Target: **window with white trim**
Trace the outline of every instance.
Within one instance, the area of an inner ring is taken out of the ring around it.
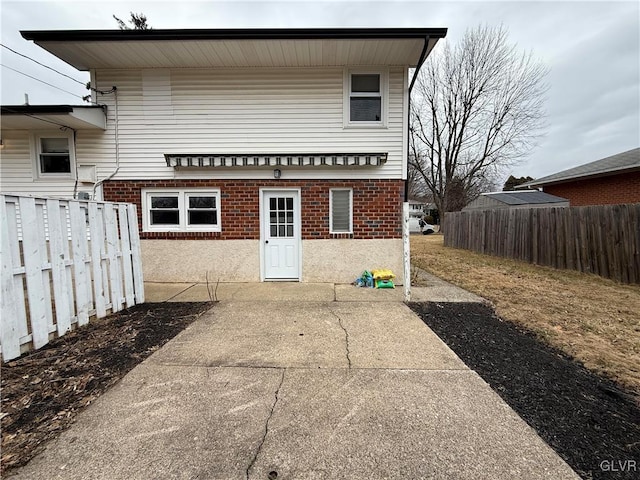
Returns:
[[[330,189],[330,233],[353,233],[353,198],[352,189]]]
[[[346,72],[345,90],[346,94],[345,103],[345,124],[352,126],[384,126],[386,122],[387,73],[382,71],[363,71],[355,70]]]
[[[42,177],[49,178],[54,177],[69,178],[73,178],[74,165],[73,150],[72,146],[73,142],[72,132],[59,132],[53,131],[33,135],[33,141],[35,152],[35,158],[34,165],[36,177]]]
[[[217,232],[221,231],[220,218],[220,193],[219,189],[203,190],[177,189],[149,189],[142,192],[143,221],[144,231],[198,231]]]

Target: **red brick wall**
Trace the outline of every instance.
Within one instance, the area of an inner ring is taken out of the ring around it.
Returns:
[[[571,206],[618,204],[636,203],[640,202],[640,172],[627,173],[596,178],[591,179],[587,179],[555,185],[550,185],[543,188],[544,192],[569,199]]]
[[[129,202],[137,204],[139,223],[142,229],[141,189],[154,188],[219,188],[221,193],[221,232],[141,232],[141,238],[150,239],[260,239],[259,189],[263,187],[276,188],[301,188],[302,239],[354,238],[361,239],[402,238],[401,208],[404,185],[403,180],[319,180],[311,181],[289,180],[204,180],[165,180],[161,181],[121,180],[104,182],[103,193],[105,201]],[[353,234],[329,234],[329,192],[330,188],[353,188]]]

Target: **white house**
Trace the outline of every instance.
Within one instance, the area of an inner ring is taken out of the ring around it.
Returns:
[[[390,268],[401,278],[403,269],[401,204],[406,197],[409,104],[412,68],[419,67],[445,32],[444,28],[395,28],[387,29],[280,29],[100,31],[25,31],[22,35],[81,71],[90,71],[94,107],[60,106],[3,106],[2,115],[1,191],[66,196],[83,193],[107,200],[135,202],[139,210],[145,279],[159,281],[205,280],[238,281],[288,280],[350,282],[365,269]]]

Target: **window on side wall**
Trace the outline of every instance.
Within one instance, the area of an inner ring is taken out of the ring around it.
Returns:
[[[353,210],[352,189],[330,189],[330,233],[353,233]]]
[[[72,133],[58,132],[45,133],[34,135],[33,140],[35,148],[35,170],[37,178],[73,178],[74,162],[72,144]]]
[[[365,126],[378,127],[386,125],[386,108],[387,76],[386,72],[358,71],[348,71],[345,80],[345,90],[347,93],[347,98],[345,98],[345,124],[349,126]]]
[[[209,190],[161,189],[149,189],[142,192],[143,219],[143,231],[158,232],[177,232],[184,231],[217,232],[221,231],[220,218],[220,191],[216,189]]]

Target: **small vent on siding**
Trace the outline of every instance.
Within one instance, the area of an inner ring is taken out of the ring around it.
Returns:
[[[288,154],[165,154],[167,166],[179,168],[184,167],[208,168],[213,167],[244,167],[248,168],[261,167],[291,166],[298,167],[331,166],[353,167],[372,166],[378,166],[386,164],[388,153],[352,153]]]

